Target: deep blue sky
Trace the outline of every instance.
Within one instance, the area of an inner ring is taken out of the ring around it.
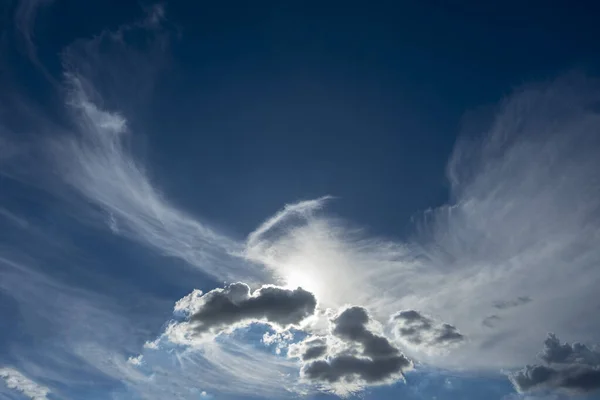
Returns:
[[[492,110],[486,108],[525,82],[546,79],[573,69],[598,70],[598,26],[588,2],[478,2],[474,1],[372,2],[267,2],[198,2],[176,1],[167,3],[167,19],[182,36],[172,43],[172,58],[158,82],[150,104],[137,98],[136,121],[146,133],[153,173],[165,191],[187,209],[201,210],[204,217],[234,230],[237,236],[247,233],[282,203],[329,194],[342,198],[335,211],[379,233],[395,236],[404,234],[410,217],[419,211],[442,204],[448,197],[444,167],[458,134],[466,124],[471,134],[484,125]],[[61,1],[40,15],[35,32],[42,61],[59,69],[58,51],[74,39],[133,20],[139,13],[138,2],[93,2]]]

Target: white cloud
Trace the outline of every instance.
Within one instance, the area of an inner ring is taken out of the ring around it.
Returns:
[[[178,257],[214,276],[224,279],[231,279],[247,274],[239,268],[241,261],[233,256],[242,249],[236,242],[216,232],[187,214],[171,206],[152,184],[143,167],[136,162],[125,144],[128,133],[125,120],[121,115],[102,110],[92,103],[85,92],[84,86],[90,85],[77,76],[69,74],[67,78],[71,86],[68,103],[74,111],[79,128],[77,136],[55,142],[52,148],[56,163],[64,181],[90,201],[104,209],[110,216],[109,226],[119,226],[117,232],[148,245],[168,255]],[[247,275],[255,275],[250,270]]]
[[[3,367],[5,368],[0,368],[0,378],[4,379],[5,383],[8,388],[15,390],[21,393],[32,400],[48,400],[47,396],[50,392],[49,388],[40,385],[24,375],[16,369]]]

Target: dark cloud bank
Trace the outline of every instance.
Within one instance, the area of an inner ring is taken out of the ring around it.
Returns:
[[[600,350],[596,348],[592,349],[581,343],[561,343],[557,336],[550,333],[544,343],[544,348],[539,357],[546,365],[528,365],[523,369],[512,374],[509,377],[518,392],[523,392],[556,389],[580,393],[585,393],[600,389]]]

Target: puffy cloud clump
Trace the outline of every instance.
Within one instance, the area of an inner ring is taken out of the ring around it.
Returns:
[[[288,356],[302,359],[301,377],[309,382],[330,387],[335,393],[342,394],[348,390],[359,389],[365,386],[388,384],[403,379],[403,373],[412,368],[412,361],[405,356],[388,338],[375,332],[373,322],[366,309],[362,307],[355,306],[345,309],[331,319],[331,327],[329,335],[323,336],[310,336],[302,342],[290,346]]]
[[[585,393],[600,389],[600,351],[597,347],[592,349],[582,343],[561,343],[555,334],[550,333],[544,343],[544,348],[539,357],[546,365],[528,365],[521,370],[509,375],[511,381],[517,391],[522,392],[556,389],[580,393]]]
[[[267,324],[276,330],[286,330],[292,327],[297,327],[306,319],[315,313],[317,301],[313,294],[301,288],[288,289],[270,285],[266,285],[253,292],[246,283],[234,283],[222,288],[217,288],[206,293],[196,290],[178,301],[175,307],[175,313],[183,317],[184,321],[171,323],[165,332],[171,342],[181,344],[189,344],[208,336],[214,336],[224,332],[230,332],[237,328],[258,322]]]

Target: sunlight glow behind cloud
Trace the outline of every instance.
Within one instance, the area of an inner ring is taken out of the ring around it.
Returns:
[[[52,352],[41,357],[50,366],[42,376],[65,387],[73,384],[73,370],[95,371],[122,384],[125,393],[152,400],[215,392],[226,395],[248,394],[283,398],[323,391],[346,395],[374,386],[398,383],[414,366],[485,372],[520,368],[536,358],[531,351],[549,330],[570,341],[599,342],[600,320],[586,316],[597,315],[600,242],[600,85],[592,78],[576,75],[518,89],[501,102],[488,129],[476,138],[460,139],[446,168],[452,192],[449,203],[418,215],[414,234],[404,240],[375,236],[346,220],[332,217],[326,206],[334,207],[332,195],[289,203],[242,239],[228,236],[172,203],[133,148],[131,137],[138,134],[129,122],[131,87],[139,84],[140,93],[150,93],[169,38],[164,29],[164,8],[152,8],[143,21],[75,43],[65,49],[62,94],[69,123],[59,129],[44,125],[51,133],[37,143],[43,156],[32,165],[55,179],[40,187],[58,199],[78,199],[85,205],[72,213],[102,215],[109,234],[132,240],[161,255],[176,258],[224,285],[202,293],[195,282],[185,282],[189,294],[179,300],[158,333],[139,332],[119,306],[90,290],[73,290],[0,254],[0,261],[6,264],[0,288],[28,310],[22,316],[47,321],[45,311],[53,311],[61,357]],[[592,372],[595,379],[599,367],[578,361],[554,370],[547,366],[528,368],[511,377],[521,391],[537,386],[565,386],[562,372]],[[46,400],[51,390],[32,381],[16,369],[2,368],[0,374],[8,386],[35,400]],[[134,30],[151,37],[141,50],[127,43],[126,36]],[[23,227],[22,220],[0,207],[1,217]],[[7,146],[0,159],[12,166],[13,149]],[[38,360],[26,365],[39,372]],[[149,340],[139,349],[135,340]],[[272,354],[264,345],[276,344]],[[30,29],[22,33],[30,40]]]

